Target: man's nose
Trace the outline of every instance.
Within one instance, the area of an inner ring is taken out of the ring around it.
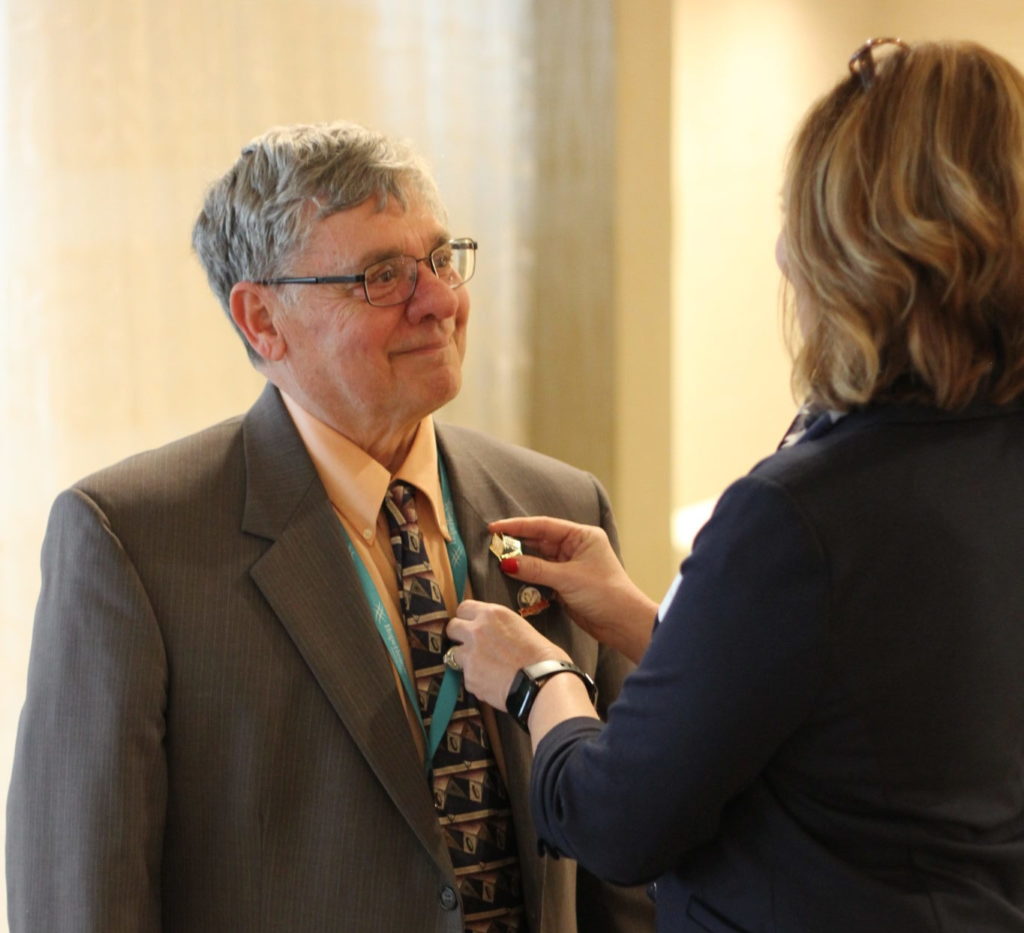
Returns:
[[[421,263],[414,292],[408,301],[406,313],[410,321],[414,323],[427,317],[442,319],[455,315],[458,305],[458,298],[453,289],[438,278],[428,260]]]

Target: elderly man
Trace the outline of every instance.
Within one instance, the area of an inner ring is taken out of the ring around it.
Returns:
[[[446,619],[465,595],[517,607],[595,677],[602,706],[613,700],[627,667],[622,658],[596,646],[538,589],[521,589],[499,571],[500,551],[485,523],[512,514],[547,513],[614,530],[606,496],[592,476],[465,429],[435,425],[430,415],[459,391],[476,250],[473,239],[451,237],[434,183],[415,155],[393,141],[348,123],[273,130],[251,143],[209,193],[192,238],[213,289],[269,384],[248,414],[102,471],[61,494],[54,506],[44,546],[42,587],[8,809],[8,875],[11,930],[22,931],[473,931],[641,930],[649,928],[648,905],[633,891],[601,887],[569,861],[540,859],[528,811],[529,742],[504,711],[488,710],[462,689],[443,634]]]

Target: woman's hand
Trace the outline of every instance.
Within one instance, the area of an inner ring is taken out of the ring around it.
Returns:
[[[635,662],[639,662],[649,642],[658,605],[643,593],[627,575],[602,528],[546,517],[526,517],[500,520],[489,524],[490,530],[519,538],[527,548],[538,556],[524,556],[502,560],[502,570],[509,576],[549,587],[554,590],[575,622],[597,640],[614,648]]]
[[[463,671],[467,689],[496,709],[505,711],[507,696],[516,673],[523,667],[545,660],[572,660],[565,651],[544,637],[522,618],[507,607],[467,599],[460,604],[446,628],[446,634],[456,644],[454,658]]]
[[[516,674],[521,668],[545,660],[571,661],[570,656],[562,649],[545,638],[520,616],[504,606],[468,600],[460,604],[445,633],[456,644],[453,649],[454,660],[463,671],[466,688],[495,709],[507,712],[506,700]],[[534,749],[551,728],[569,718],[583,716],[598,718],[581,679],[571,674],[557,674],[543,684],[529,716],[529,729]]]

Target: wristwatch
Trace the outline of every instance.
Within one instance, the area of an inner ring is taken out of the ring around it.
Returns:
[[[580,678],[586,687],[591,702],[595,701],[597,690],[595,683],[589,675],[574,664],[559,660],[548,660],[529,665],[519,670],[514,679],[506,699],[506,710],[521,728],[528,732],[528,720],[531,709],[541,688],[548,679],[557,674],[565,672],[574,674]]]

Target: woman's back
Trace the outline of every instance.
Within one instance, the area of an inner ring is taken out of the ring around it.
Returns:
[[[803,834],[823,851],[806,878],[817,878],[815,894],[807,890],[795,865],[773,856],[775,877],[793,876],[774,893],[777,911],[783,889],[796,896],[803,929],[809,929],[807,897],[854,918],[858,890],[878,907],[887,902],[871,881],[897,890],[935,919],[935,929],[980,931],[1024,928],[1024,917],[1011,906],[1024,903],[1024,471],[1024,407],[976,409],[956,415],[916,406],[881,406],[846,416],[821,439],[791,448],[765,462],[751,475],[781,487],[820,545],[826,582],[822,684],[810,717],[785,741],[764,770],[763,781],[792,823],[783,831]],[[885,929],[914,929],[896,925],[892,914]]]

